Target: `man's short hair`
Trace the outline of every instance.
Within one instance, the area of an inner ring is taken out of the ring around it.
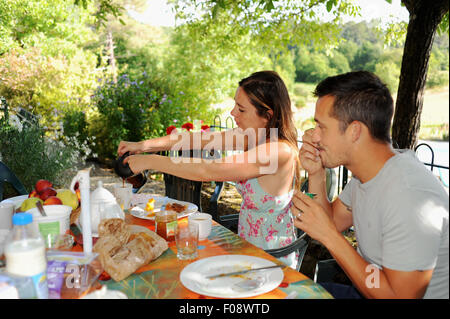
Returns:
[[[356,120],[365,124],[373,138],[380,141],[391,143],[390,129],[393,112],[393,99],[387,87],[375,74],[365,71],[355,71],[327,78],[318,84],[313,94],[318,98],[328,95],[335,97],[333,108],[329,115],[339,120],[341,131],[345,131],[349,124]]]

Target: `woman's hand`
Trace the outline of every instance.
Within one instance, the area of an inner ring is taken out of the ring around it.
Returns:
[[[317,145],[313,141],[312,137],[313,129],[310,129],[304,132],[302,139],[303,144],[299,152],[299,156],[300,162],[303,168],[307,171],[309,175],[313,175],[319,171],[324,169],[321,159],[319,155],[319,152],[316,147]]]
[[[150,160],[149,155],[131,155],[127,157],[123,160],[124,165],[125,164],[129,163],[128,164],[133,174],[136,174],[141,172],[147,169],[149,169]]]
[[[137,154],[142,153],[144,152],[143,147],[141,142],[134,142],[122,141],[119,143],[118,150],[118,155],[120,156],[127,152],[130,152],[130,154]]]

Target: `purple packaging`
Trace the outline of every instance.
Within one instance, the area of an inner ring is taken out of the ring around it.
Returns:
[[[47,273],[48,295],[48,299],[61,299],[61,291],[64,280],[64,275],[67,263],[66,261],[49,260],[47,264]]]

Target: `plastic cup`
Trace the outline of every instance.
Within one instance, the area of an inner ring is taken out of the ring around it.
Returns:
[[[179,224],[175,232],[175,238],[177,250],[177,258],[181,260],[190,260],[194,259],[198,257],[198,253],[197,249],[198,245],[198,239],[199,229],[197,224],[193,223],[182,223],[184,224]]]

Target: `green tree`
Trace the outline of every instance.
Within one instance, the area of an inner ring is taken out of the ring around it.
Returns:
[[[189,4],[196,6],[203,10],[203,19],[213,19],[221,11],[226,11],[229,17],[228,22],[238,28],[243,26],[254,31],[255,37],[262,39],[273,47],[284,47],[287,41],[291,45],[313,41],[319,45],[336,43],[337,28],[336,23],[343,14],[355,14],[359,8],[348,1],[329,0],[325,1],[291,1],[263,0],[253,1],[207,0],[199,2],[194,0],[174,0],[179,17],[183,18],[188,21],[197,19],[193,15],[184,13]],[[429,58],[434,36],[437,30],[448,33],[449,19],[449,0],[437,0],[433,1],[419,0],[401,0],[409,12],[411,17],[407,29],[401,71],[392,132],[392,136],[397,147],[406,148],[411,148],[415,145],[420,124],[420,115],[423,103],[423,89],[425,85]],[[317,23],[317,13],[313,10],[319,6],[326,6],[327,11],[335,15],[334,28],[332,23]],[[328,32],[328,37],[324,36]]]
[[[364,43],[369,42],[373,44],[380,42],[380,38],[374,32],[373,24],[369,24],[364,21],[357,23],[353,22],[349,22],[343,25],[342,28],[341,36],[349,41],[353,42],[358,46],[362,46]]]
[[[96,84],[96,78],[102,70],[97,67],[97,57],[92,51],[84,49],[85,45],[95,39],[95,34],[89,26],[92,21],[92,8],[85,9],[75,6],[68,1],[60,0],[39,1],[35,0],[14,1],[8,0],[0,0],[0,76],[2,80],[0,84],[0,93],[6,97],[13,108],[20,106],[25,108],[34,113],[42,116],[43,126],[59,128],[54,110],[65,110],[78,107],[81,103],[79,99],[86,103]]]
[[[292,91],[294,88],[295,79],[296,75],[296,68],[294,63],[295,51],[293,48],[292,50],[280,52],[272,57],[272,69],[279,73],[286,85],[289,91]]]
[[[234,95],[239,80],[257,70],[272,68],[272,61],[262,51],[259,43],[254,40],[250,33],[227,23],[228,16],[219,13],[215,20],[200,21],[178,26],[173,33],[171,45],[167,52],[162,66],[159,70],[161,76],[167,80],[172,92],[184,91],[183,102],[191,117],[211,122],[213,113],[209,106]]]
[[[448,33],[448,22],[449,2],[446,0],[436,0],[431,2],[422,0],[401,0],[410,13],[410,19],[407,31],[402,62],[400,80],[398,90],[394,117],[392,129],[392,137],[396,147],[403,148],[413,148],[417,143],[420,126],[420,115],[422,111],[423,103],[423,92],[425,85],[427,76],[429,60],[434,37],[437,30],[441,28]]]
[[[387,86],[389,89],[391,93],[395,93],[396,90],[398,86],[400,73],[400,69],[398,65],[392,61],[386,60],[387,61],[383,61],[376,64],[374,70],[375,68],[374,73],[380,77]]]
[[[375,71],[375,67],[382,52],[382,48],[378,44],[374,44],[366,40],[358,49],[351,64],[352,70],[364,70],[368,71],[373,72]]]
[[[337,50],[333,50],[331,53],[329,58],[329,62],[330,68],[334,69],[337,74],[349,72],[351,70],[349,62],[346,56]]]
[[[347,60],[349,65],[352,65],[354,61],[355,56],[358,50],[358,46],[355,42],[344,39],[346,40],[341,42],[337,48],[337,51],[341,53],[345,56]]]

